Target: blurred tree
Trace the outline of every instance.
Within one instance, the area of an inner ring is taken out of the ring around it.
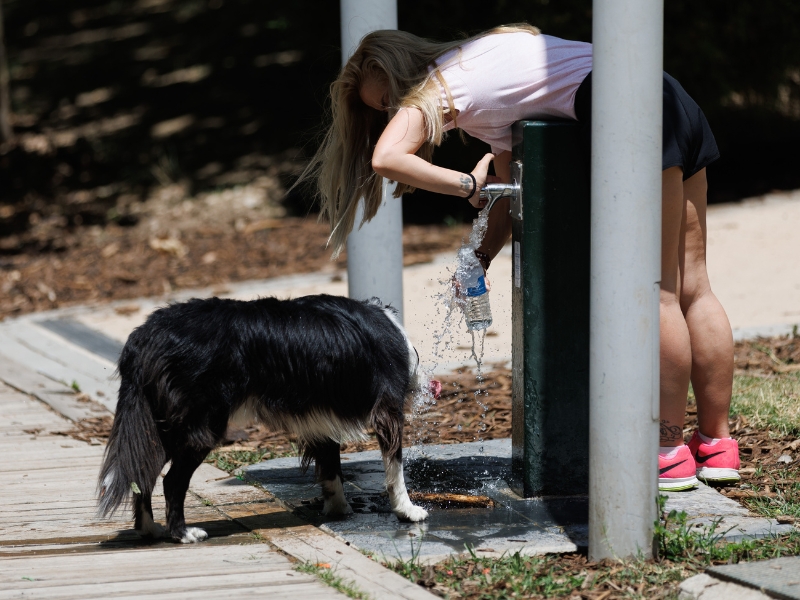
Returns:
[[[190,182],[195,190],[246,181],[255,172],[241,162],[265,164],[291,147],[313,152],[327,103],[327,89],[339,69],[339,0],[137,0],[2,0],[16,140],[0,158],[0,198],[7,202],[55,204],[76,190],[115,188],[116,192],[89,205],[64,203],[65,210],[81,210],[83,222],[102,222],[119,195],[146,197],[149,188],[165,178]],[[795,150],[800,142],[800,2],[796,0],[764,0],[759,3],[671,0],[665,2],[665,69],[677,78],[706,111],[723,155],[709,170],[713,200],[730,200],[780,189],[800,188]],[[398,0],[399,28],[430,38],[448,39],[481,31],[502,23],[528,21],[551,35],[591,42],[592,0]],[[462,201],[417,193],[407,197],[406,216],[410,221],[464,220],[473,215]],[[484,145],[474,140],[465,146],[453,135],[436,153],[437,163],[462,170],[484,152]],[[298,193],[288,202],[302,215],[312,208],[308,197]],[[104,134],[100,128],[126,119],[131,125]],[[35,144],[46,138],[52,146],[34,151]],[[278,171],[286,184],[291,180],[290,170]],[[164,135],[164,126],[179,127]],[[240,180],[228,176],[238,170]]]
[[[4,25],[2,4],[2,0],[0,0],[0,143],[11,139],[12,131],[10,118],[9,72],[5,46],[4,33]]]

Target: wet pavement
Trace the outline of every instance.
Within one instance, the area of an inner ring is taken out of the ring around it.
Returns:
[[[405,473],[409,492],[461,494],[487,496],[495,502],[493,508],[441,508],[423,504],[431,515],[423,523],[402,523],[392,514],[385,490],[383,465],[378,450],[342,455],[346,495],[355,513],[343,518],[326,518],[321,515],[322,501],[312,473],[300,474],[297,458],[275,459],[247,467],[243,472],[246,478],[256,481],[302,517],[326,529],[361,549],[387,559],[412,559],[438,560],[469,547],[484,554],[499,554],[520,549],[534,553],[574,551],[587,544],[587,501],[586,497],[524,500],[515,495],[506,484],[511,475],[510,439],[443,446],[421,446],[406,452]]]
[[[298,458],[273,459],[242,469],[243,477],[259,484],[299,516],[325,529],[358,548],[387,560],[416,558],[425,562],[436,562],[451,554],[472,551],[482,555],[501,555],[505,553],[539,554],[553,552],[574,552],[588,545],[588,498],[584,496],[522,499],[511,490],[511,443],[510,438],[462,444],[419,446],[405,451],[406,484],[410,492],[460,494],[490,497],[495,506],[486,508],[446,508],[422,504],[431,513],[424,523],[402,523],[392,514],[385,490],[383,465],[378,451],[342,454],[342,465],[345,481],[345,493],[355,513],[341,518],[326,518],[321,514],[322,500],[312,472],[301,474]],[[775,520],[752,516],[744,507],[702,484],[696,491],[667,493],[666,511],[685,511],[691,527],[713,529],[714,534],[732,541],[781,534],[792,530],[792,525],[780,525]]]

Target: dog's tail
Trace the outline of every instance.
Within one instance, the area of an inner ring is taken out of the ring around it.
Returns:
[[[105,454],[98,482],[98,514],[104,517],[113,514],[120,506],[129,502],[131,493],[149,498],[159,474],[166,461],[164,449],[160,439],[152,411],[140,385],[135,384],[123,376],[120,388],[117,410]]]

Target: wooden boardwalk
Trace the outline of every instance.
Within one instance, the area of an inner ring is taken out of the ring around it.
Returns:
[[[241,597],[247,593],[268,593],[272,599],[346,598],[314,577],[295,570],[297,562],[326,563],[341,578],[373,599],[430,600],[436,596],[379,565],[345,543],[307,524],[279,505],[271,495],[205,463],[195,472],[186,501],[186,522],[206,529],[210,538],[201,544],[183,545],[165,541],[145,541],[135,533],[127,510],[110,520],[99,520],[95,513],[95,490],[104,448],[63,435],[75,424],[51,408],[55,406],[75,420],[110,412],[94,403],[78,403],[69,388],[4,357],[0,363],[0,512],[0,598],[47,599],[122,598],[168,599]],[[152,497],[155,519],[164,522],[164,501],[160,480]]]

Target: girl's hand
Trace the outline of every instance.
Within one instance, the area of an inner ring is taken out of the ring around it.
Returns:
[[[469,200],[470,204],[479,209],[484,207],[487,201],[480,198],[480,190],[488,183],[500,182],[500,178],[495,176],[488,175],[489,166],[495,157],[493,153],[487,153],[477,164],[475,168],[471,173],[475,177],[476,183],[476,188],[475,192]]]

